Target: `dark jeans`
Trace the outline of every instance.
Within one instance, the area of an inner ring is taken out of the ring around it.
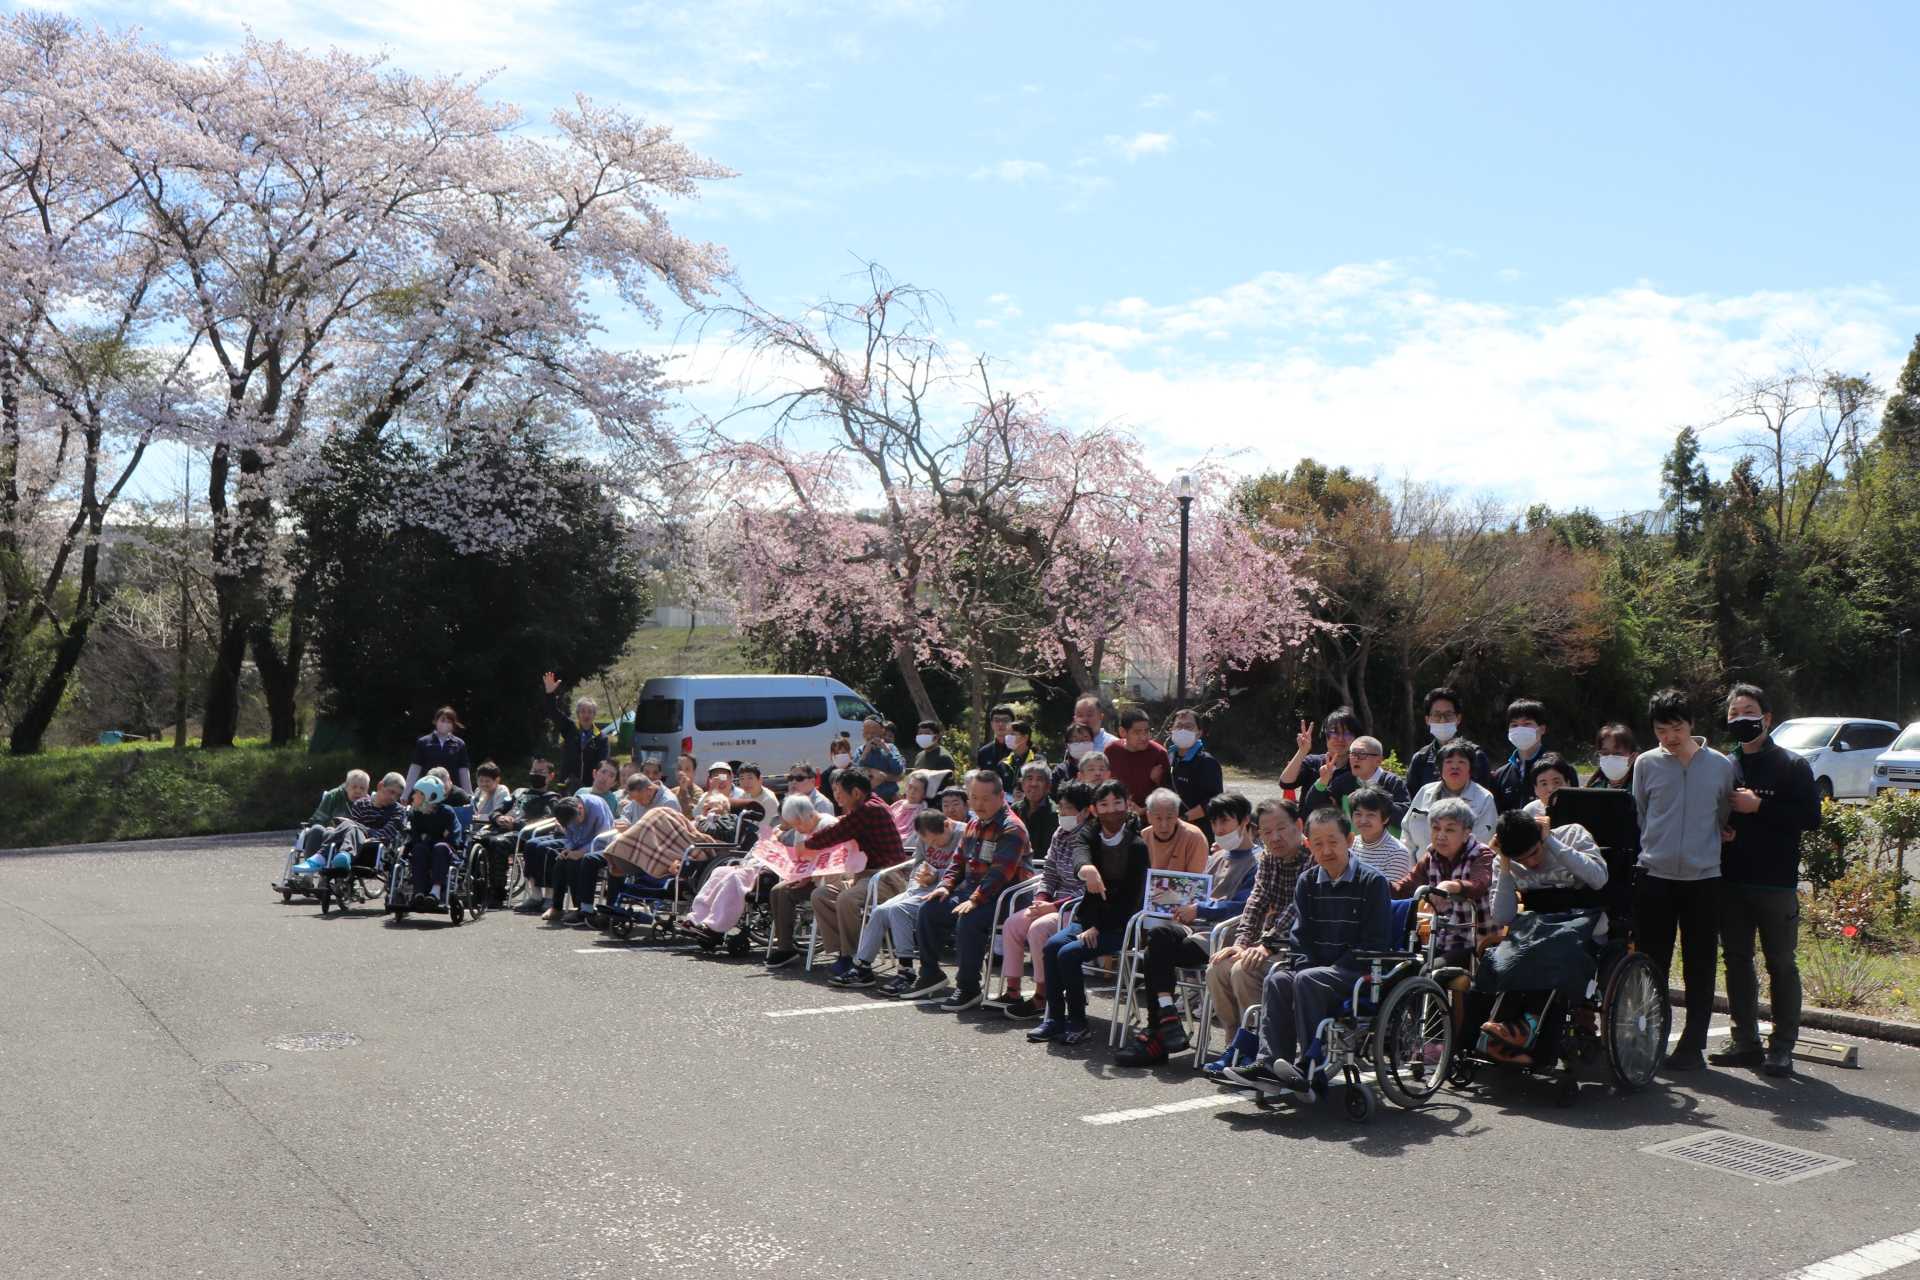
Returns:
[[[1368,972],[1363,967],[1325,966],[1293,970],[1277,964],[1267,975],[1263,987],[1263,1012],[1260,1035],[1260,1054],[1263,1061],[1297,1061],[1302,1045],[1311,1041],[1321,1023],[1351,991],[1356,980]]]
[[[1758,1048],[1758,983],[1755,965],[1756,932],[1768,973],[1772,1010],[1771,1048],[1790,1053],[1797,1041],[1802,1005],[1802,987],[1796,959],[1799,913],[1797,890],[1728,883],[1722,885],[1720,901],[1720,933],[1733,1029],[1730,1048],[1736,1050]]]
[[[1080,938],[1084,926],[1076,922],[1065,926],[1048,939],[1042,953],[1042,966],[1046,977],[1047,1017],[1051,1020],[1082,1024],[1086,1021],[1086,980],[1083,966],[1102,956],[1118,953],[1124,930],[1102,931],[1097,935],[1097,945],[1089,946]]]
[[[528,881],[537,887],[545,887],[548,882],[548,871],[557,853],[564,849],[564,843],[556,838],[545,835],[522,840],[521,849]]]
[[[1209,961],[1204,938],[1171,921],[1156,923],[1145,932],[1143,971],[1150,1010],[1157,996],[1173,994],[1177,984],[1177,971],[1181,968],[1205,969]]]
[[[1704,1049],[1711,1019],[1715,988],[1721,890],[1721,880],[1673,881],[1638,872],[1634,893],[1634,940],[1636,948],[1649,957],[1664,991],[1669,985],[1676,929],[1679,935],[1685,992],[1685,1021],[1676,1052],[1699,1052]]]
[[[598,875],[605,865],[604,859],[596,860],[586,854],[574,859],[562,858],[556,851],[551,853],[544,869],[545,888],[549,906],[553,908],[563,908],[570,892],[575,907],[584,910],[591,908]]]
[[[414,891],[418,894],[428,894],[435,885],[444,887],[453,859],[453,852],[450,846],[442,841],[430,845],[414,844],[409,851],[411,875]]]
[[[991,903],[978,906],[966,915],[955,917],[953,908],[969,900],[967,890],[925,902],[918,914],[915,927],[916,947],[923,975],[937,974],[945,940],[950,932],[955,935],[956,963],[955,991],[969,995],[981,989],[983,964],[989,948],[994,910]]]

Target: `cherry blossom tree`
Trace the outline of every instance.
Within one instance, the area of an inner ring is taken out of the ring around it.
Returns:
[[[167,317],[161,294],[163,253],[138,233],[138,210],[125,176],[75,123],[64,102],[99,85],[125,45],[84,40],[70,23],[52,16],[22,15],[0,23],[0,274],[11,286],[0,294],[0,598],[0,689],[15,701],[9,749],[18,754],[38,751],[105,603],[101,574],[104,524],[167,417],[166,404],[183,383],[193,341],[166,350],[154,342]],[[38,633],[46,642],[29,663],[30,640]]]
[[[987,696],[1013,675],[1065,675],[1079,691],[1096,691],[1108,647],[1124,633],[1150,648],[1177,626],[1177,507],[1169,481],[1154,474],[1137,439],[1114,427],[1074,430],[1051,421],[1035,400],[1000,388],[986,357],[958,360],[938,340],[935,297],[869,267],[861,300],[820,304],[799,318],[785,318],[749,303],[714,309],[735,326],[760,378],[710,430],[710,454],[735,471],[734,492],[761,496],[749,517],[786,562],[824,566],[824,584],[807,598],[770,601],[763,592],[745,601],[747,613],[832,639],[880,626],[891,635],[895,663],[922,716],[934,715],[917,665],[935,657],[969,672],[977,730]],[[1200,571],[1193,578],[1192,669],[1199,679],[1297,647],[1310,630],[1309,587],[1287,540],[1260,536],[1222,501],[1208,501],[1196,512]]]
[[[51,91],[60,126],[110,162],[134,212],[125,235],[158,256],[151,288],[184,345],[200,352],[200,383],[176,399],[169,429],[207,452],[220,637],[203,720],[207,745],[232,742],[242,661],[250,654],[262,677],[276,742],[290,739],[304,635],[278,538],[285,496],[333,432],[407,436],[454,455],[496,455],[519,430],[591,443],[637,504],[671,507],[689,461],[661,412],[667,382],[658,360],[603,347],[592,296],[654,319],[656,287],[689,302],[711,291],[728,266],[721,250],[674,233],[659,203],[728,173],[674,142],[669,131],[581,98],[540,133],[525,133],[517,110],[484,97],[484,81],[413,75],[346,52],[310,53],[250,38],[237,53],[188,64],[134,42],[87,35],[103,61],[98,75]],[[514,543],[514,519],[497,504],[469,524],[455,494],[423,495],[417,509],[477,549]],[[291,605],[284,633],[275,621]]]

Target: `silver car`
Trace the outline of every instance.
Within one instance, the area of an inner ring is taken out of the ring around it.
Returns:
[[[1887,790],[1920,791],[1920,722],[1916,722],[1905,729],[1886,752],[1880,755],[1874,765],[1872,787],[1874,797]]]
[[[1808,759],[1822,797],[1845,799],[1867,799],[1873,794],[1875,762],[1900,734],[1899,725],[1883,720],[1836,718],[1794,718],[1777,725],[1772,734],[1773,742]]]

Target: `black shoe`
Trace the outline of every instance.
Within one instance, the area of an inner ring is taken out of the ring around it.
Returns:
[[[875,984],[876,976],[870,964],[855,962],[845,975],[839,978],[829,980],[834,986],[847,989],[869,987]]]
[[[564,914],[560,923],[570,925],[578,925],[587,921],[587,914],[584,910],[576,908]]]
[[[917,1000],[937,994],[949,985],[946,977],[942,971],[934,970],[918,974],[906,991],[899,993],[899,998]]]
[[[801,952],[794,949],[786,949],[773,952],[766,959],[766,967],[770,970],[784,968],[794,963],[802,958]]]
[[[1795,1074],[1791,1047],[1781,1049],[1770,1049],[1765,1055],[1760,1069],[1763,1074],[1771,1078],[1787,1078]]]
[[[916,975],[910,971],[902,971],[881,988],[881,994],[891,998],[903,998],[916,987]]]
[[[939,1006],[942,1012],[959,1013],[978,1007],[982,1000],[982,993],[978,988],[972,991],[958,990]]]
[[[1300,1091],[1307,1088],[1309,1082],[1291,1062],[1276,1060],[1272,1062],[1227,1069],[1221,1073],[1228,1082],[1265,1092],[1288,1090]]]
[[[1023,996],[1002,1006],[1002,1011],[1010,1020],[1029,1020],[1041,1017],[1045,1010],[1044,1004],[1035,1000],[1029,996]]]
[[[1187,1032],[1178,1017],[1170,1017],[1162,1020],[1156,1030],[1157,1037],[1168,1055],[1175,1055],[1190,1049],[1191,1045]]]
[[[536,898],[523,902],[512,909],[515,914],[538,915],[544,912],[545,906],[542,900]]]
[[[1729,1049],[1706,1054],[1706,1060],[1710,1065],[1720,1068],[1759,1068],[1766,1062],[1766,1055],[1761,1048]]]
[[[1157,1034],[1149,1033],[1135,1037],[1132,1044],[1115,1055],[1114,1066],[1127,1068],[1144,1068],[1165,1063],[1168,1059],[1168,1050]]]
[[[1686,1072],[1704,1069],[1707,1064],[1706,1057],[1697,1049],[1687,1049],[1683,1048],[1667,1055],[1663,1062],[1663,1070],[1670,1072]]]

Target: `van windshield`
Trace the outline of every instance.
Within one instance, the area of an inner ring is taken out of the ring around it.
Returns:
[[[640,700],[636,709],[635,732],[653,734],[678,732],[681,727],[684,711],[684,701],[676,698],[646,697]]]
[[[1890,750],[1897,751],[1920,750],[1920,723],[1915,723],[1907,728],[1892,745]]]

